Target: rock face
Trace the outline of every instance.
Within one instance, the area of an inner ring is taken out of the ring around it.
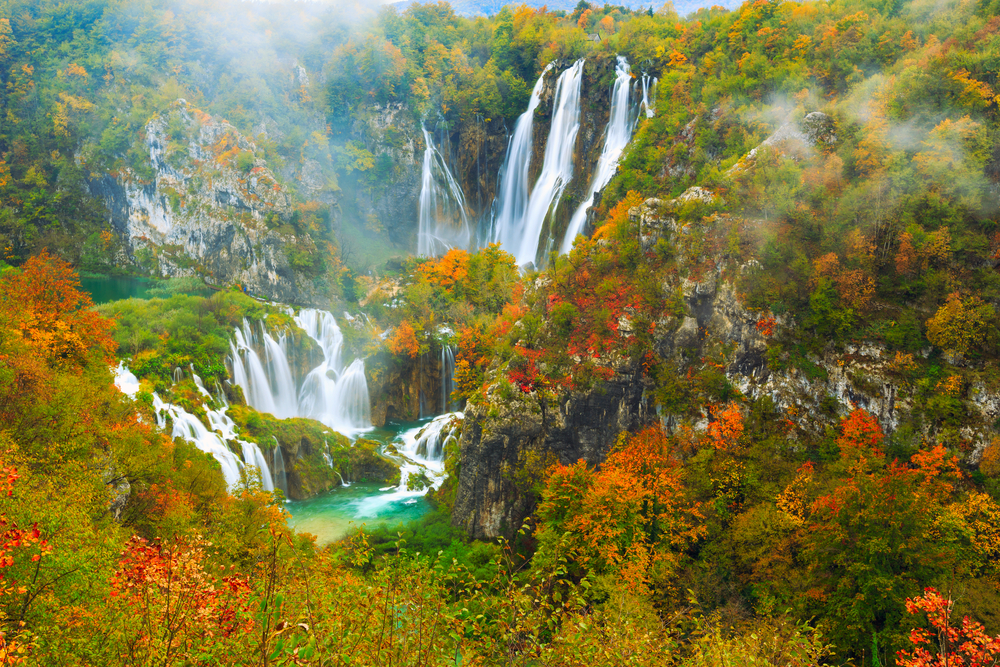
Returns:
[[[388,421],[410,421],[450,411],[442,404],[441,380],[442,368],[440,347],[411,360],[402,363],[385,349],[366,360],[365,370],[371,401],[371,417],[373,425],[382,426]]]
[[[475,539],[489,539],[501,536],[511,538],[534,509],[538,485],[546,468],[556,461],[569,465],[582,458],[593,465],[602,462],[620,432],[638,430],[656,418],[645,396],[646,385],[637,369],[623,368],[610,380],[587,392],[569,394],[557,405],[551,406],[524,395],[507,398],[494,397],[486,407],[468,407],[460,448],[460,471],[452,523],[463,528]]]
[[[316,248],[307,234],[300,238],[274,230],[291,211],[290,196],[256,154],[256,146],[227,123],[215,120],[179,99],[168,112],[148,122],[143,140],[150,157],[150,173],[141,174],[128,169],[93,180],[90,184],[91,192],[106,201],[113,227],[123,237],[132,260],[155,275],[167,277],[200,275],[213,284],[241,283],[251,293],[282,302],[323,303],[310,282],[294,269],[286,254],[286,247]]]
[[[740,265],[731,258],[685,254],[685,238],[693,231],[676,221],[671,208],[683,202],[651,199],[629,211],[632,220],[639,223],[642,245],[648,249],[670,239],[678,271],[662,286],[665,294],[678,294],[684,310],[657,322],[653,339],[660,357],[679,377],[706,359],[723,359],[719,369],[727,382],[746,399],[767,401],[776,419],[787,418],[794,426],[790,440],[798,436],[820,437],[858,406],[873,414],[887,434],[898,436],[900,446],[915,445],[924,437],[941,439],[967,452],[967,462],[974,465],[995,435],[994,425],[1000,416],[1000,388],[984,374],[967,375],[965,380],[944,370],[936,387],[922,387],[907,375],[914,359],[863,341],[794,357],[780,345],[780,332],[792,322],[776,316],[771,324],[759,326],[768,314],[747,310],[735,289],[741,279],[751,279],[762,267],[753,260]],[[468,407],[461,443],[458,486],[452,521],[478,540],[513,535],[534,509],[544,469],[553,462],[571,463],[581,458],[592,464],[600,464],[620,433],[659,421],[669,432],[683,421],[697,430],[706,428],[712,415],[670,414],[668,410],[654,411],[648,386],[639,372],[624,367],[610,381],[586,393],[565,395],[558,404],[548,405],[515,390],[513,395],[500,396],[495,386],[485,405]],[[692,192],[691,197],[711,196],[711,192]]]

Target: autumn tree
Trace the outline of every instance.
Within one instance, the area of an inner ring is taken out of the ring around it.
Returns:
[[[565,562],[579,577],[589,573],[617,573],[633,590],[643,590],[653,582],[666,583],[679,566],[682,549],[700,534],[698,507],[687,500],[681,479],[680,463],[673,452],[671,440],[656,426],[634,435],[623,435],[603,466],[597,471],[581,460],[572,466],[559,465],[552,469],[537,514],[539,519],[537,566],[544,570],[554,568],[558,562]]]
[[[965,354],[981,345],[986,339],[989,323],[995,315],[994,309],[976,296],[968,296],[963,299],[959,292],[952,292],[946,301],[927,322],[927,337],[930,342],[941,348],[961,354]]]
[[[49,363],[69,367],[80,367],[94,360],[110,364],[117,346],[110,335],[114,323],[92,311],[93,303],[89,295],[79,289],[79,279],[68,263],[44,251],[27,261],[20,272],[9,272],[0,277],[0,314],[13,334],[43,360]]]
[[[906,599],[906,610],[912,615],[926,615],[927,626],[913,629],[909,637],[913,649],[898,651],[897,655],[899,667],[988,667],[997,664],[1000,659],[1000,636],[990,637],[981,624],[965,616],[957,627],[952,621],[954,602],[950,597],[945,597],[932,587],[927,587],[921,596]]]

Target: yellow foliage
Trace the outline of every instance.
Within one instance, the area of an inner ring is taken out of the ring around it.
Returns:
[[[66,68],[66,69],[59,73],[61,77],[65,78],[70,77],[78,77],[85,80],[89,78],[87,71],[81,66],[75,63],[70,63]]]
[[[995,437],[982,453],[979,463],[979,469],[981,473],[989,477],[995,477],[1000,475],[1000,437]]]

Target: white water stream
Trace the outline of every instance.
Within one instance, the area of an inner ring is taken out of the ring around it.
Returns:
[[[457,183],[447,165],[447,161],[435,145],[431,134],[422,127],[425,144],[422,172],[422,185],[419,197],[418,255],[427,257],[441,255],[451,248],[468,249],[471,239],[471,229],[467,215],[467,206],[461,186]]]
[[[545,223],[555,212],[559,199],[573,177],[573,154],[580,123],[580,98],[584,60],[582,59],[561,74],[557,81],[554,102],[554,108],[542,169],[533,187],[524,215],[513,231],[513,244],[505,249],[513,254],[519,265],[535,262]]]
[[[493,225],[493,239],[509,251],[516,247],[520,240],[517,231],[524,216],[529,198],[529,170],[532,152],[534,114],[539,104],[546,74],[551,70],[554,64],[549,63],[538,78],[532,92],[527,109],[518,119],[509,143],[496,200]]]
[[[658,79],[644,72],[641,77],[641,81],[636,83],[641,86],[642,97],[640,104],[640,111],[645,113],[647,118],[653,118],[655,114],[655,108],[649,100],[655,99],[656,87],[658,83]]]
[[[577,235],[582,234],[587,218],[587,212],[593,202],[594,195],[603,189],[615,174],[621,155],[631,138],[635,123],[632,117],[630,104],[631,72],[628,62],[623,56],[618,56],[609,120],[605,134],[605,143],[598,161],[587,196],[583,200],[571,219],[559,251],[564,254],[569,252]]]

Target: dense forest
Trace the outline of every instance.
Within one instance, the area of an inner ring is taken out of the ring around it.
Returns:
[[[183,0],[0,0],[0,469],[0,654],[7,665],[901,665],[995,665],[1000,658],[1000,5],[986,0],[758,0],[679,15],[670,4],[646,11],[580,1],[572,11],[507,5],[487,17],[463,18],[446,3],[392,7],[344,3]],[[536,123],[523,173],[542,182],[565,84],[580,60],[579,134],[569,144],[578,172],[546,211],[535,261],[520,264],[495,231],[502,180],[521,119]],[[412,521],[360,521],[329,539],[298,522],[301,503],[369,487],[423,509]],[[434,169],[447,173],[471,233],[466,246],[417,255],[418,223]],[[627,83],[629,142],[593,201],[586,187],[609,126],[616,75]],[[152,286],[141,298],[92,299],[85,281],[126,276]],[[584,232],[559,253],[572,208],[587,212]],[[415,441],[378,435],[392,425],[414,425]]]

